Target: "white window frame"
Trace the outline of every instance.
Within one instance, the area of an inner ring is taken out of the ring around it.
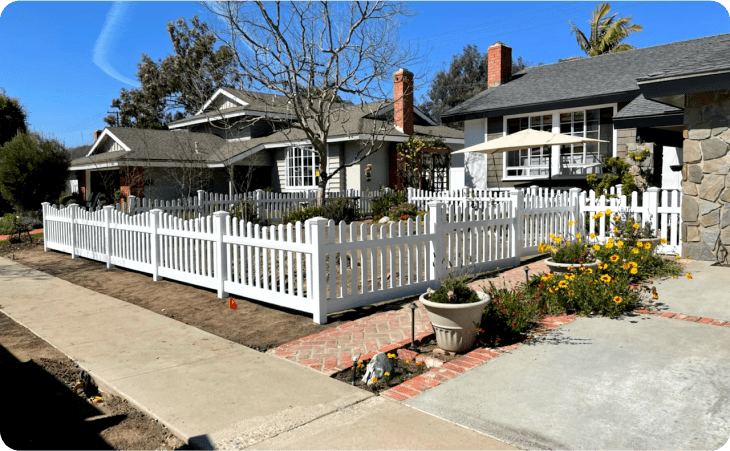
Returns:
[[[319,177],[317,175],[320,169],[319,163],[320,159],[319,154],[313,151],[313,146],[290,146],[285,149],[285,186],[288,191],[305,191],[317,189]],[[311,173],[313,184],[305,186],[304,181],[309,177],[308,173]],[[311,153],[311,166],[304,164],[304,159],[310,157],[305,153]],[[296,179],[301,179],[302,184],[291,183]]]
[[[569,109],[551,110],[503,116],[503,136],[507,136],[507,123],[508,119],[516,118],[552,115],[552,133],[560,134],[560,114],[591,110],[592,109],[613,108],[613,116],[617,115],[617,103],[601,104]],[[552,159],[552,177],[560,176],[562,178],[577,179],[581,179],[585,178],[585,174],[577,175],[560,175],[560,146],[551,146],[550,158]],[[550,175],[510,176],[507,175],[508,166],[507,165],[508,158],[506,154],[503,158],[502,181],[513,181],[543,179],[547,179]],[[617,131],[615,127],[612,127],[612,131],[613,139],[611,153],[614,158],[617,154]],[[582,167],[592,166],[594,165],[579,165]]]

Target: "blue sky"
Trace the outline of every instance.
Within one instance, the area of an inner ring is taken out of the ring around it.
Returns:
[[[121,87],[130,88],[135,81],[136,67],[142,53],[146,53],[156,60],[173,51],[165,25],[179,17],[206,16],[201,6],[194,2],[27,2],[1,3],[0,24],[0,86],[26,106],[30,127],[61,139],[69,147],[92,142],[94,129],[102,129],[111,100],[118,95]],[[552,63],[562,58],[582,55],[570,30],[569,19],[585,31],[590,13],[599,2],[434,2],[410,2],[410,7],[417,15],[404,22],[401,31],[402,39],[417,42],[428,55],[428,65],[408,68],[427,80],[442,68],[447,67],[453,56],[461,51],[466,44],[476,44],[482,52],[498,40],[512,47],[514,59],[520,56],[533,63]],[[624,1],[612,3],[612,11],[630,16],[645,29],[627,41],[638,48],[730,32],[730,14],[725,3],[692,1],[685,2]],[[417,101],[426,93],[425,85],[416,94]]]

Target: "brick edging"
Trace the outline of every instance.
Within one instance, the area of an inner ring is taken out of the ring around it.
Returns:
[[[403,401],[415,396],[429,389],[437,386],[459,375],[484,364],[493,359],[520,346],[523,342],[497,348],[478,348],[458,358],[444,364],[394,387],[380,393],[381,396],[397,401]],[[547,330],[551,330],[571,322],[576,319],[576,315],[566,315],[558,317],[545,317],[540,322]]]
[[[702,324],[726,327],[730,327],[730,321],[717,320],[713,318],[694,316],[671,312],[667,312],[644,309],[635,310],[636,313],[645,314],[671,319],[683,321],[694,322]]]

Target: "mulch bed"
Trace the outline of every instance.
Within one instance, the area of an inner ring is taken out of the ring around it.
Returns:
[[[375,384],[369,385],[362,380],[366,370],[367,362],[362,362],[363,366],[356,371],[356,382],[355,386],[362,389],[373,393],[378,394],[382,391],[387,390],[424,373],[430,369],[424,364],[405,359],[397,358],[397,364],[386,382],[384,377]],[[331,376],[335,379],[351,385],[353,377],[351,369],[348,369]]]

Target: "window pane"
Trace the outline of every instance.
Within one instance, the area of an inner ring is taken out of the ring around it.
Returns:
[[[520,130],[519,125],[519,118],[512,118],[507,120],[507,134],[512,134],[519,131]]]
[[[581,110],[580,112],[577,112],[573,113],[573,121],[576,122],[583,122],[584,120],[584,114]]]
[[[583,135],[584,125],[582,121],[575,121],[573,125],[574,129],[573,130],[573,134],[582,136]]]
[[[563,134],[571,134],[572,130],[571,123],[569,122],[565,123],[561,121],[560,128],[560,133]]]

